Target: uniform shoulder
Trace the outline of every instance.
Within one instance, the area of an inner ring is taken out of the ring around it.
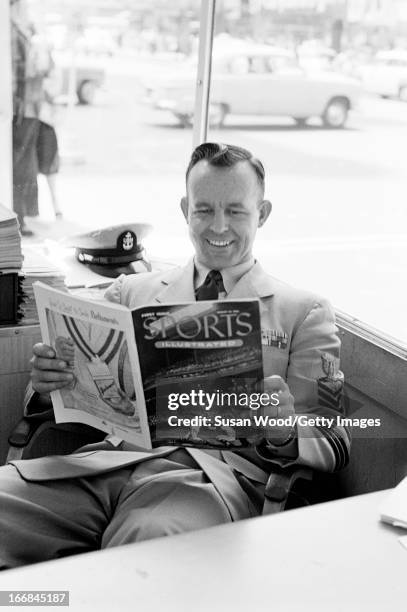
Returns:
[[[170,270],[160,271],[146,272],[128,275],[121,274],[108,289],[105,294],[105,298],[110,301],[123,304],[132,308],[134,295],[139,295],[146,290],[154,290],[162,284],[169,282],[178,274],[181,268],[177,267]]]
[[[319,303],[321,302],[326,303],[329,301],[327,299],[315,292],[302,288],[297,287],[290,284],[274,277],[271,277],[277,289],[276,293],[284,297],[284,299],[291,300],[298,302],[307,303]]]
[[[331,305],[327,299],[314,292],[295,287],[281,280],[270,277],[269,281],[273,289],[273,294],[271,299],[267,301],[271,310],[272,317],[278,320],[283,329],[292,330],[292,335],[293,339],[302,329],[302,334],[307,333],[312,335],[315,340],[322,331],[330,336],[336,334],[335,319],[335,314]]]
[[[322,308],[330,313],[334,311],[329,301],[324,297],[315,292],[301,288],[296,287],[286,282],[276,278],[268,274],[268,278],[273,290],[273,301],[281,308],[297,314],[298,319],[304,319],[310,311],[316,308]]]

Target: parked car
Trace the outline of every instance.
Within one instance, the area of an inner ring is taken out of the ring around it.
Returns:
[[[315,39],[311,39],[302,42],[296,49],[296,53],[300,65],[307,70],[325,70],[330,69],[332,63],[337,55],[335,50],[323,44],[322,41]]]
[[[317,116],[321,118],[324,125],[330,128],[342,128],[346,123],[350,109],[355,107],[362,89],[357,80],[334,72],[322,71],[311,73],[300,67],[294,53],[285,49],[266,45],[259,45],[240,41],[240,43],[214,50],[209,118],[213,125],[222,125],[229,114],[267,116],[292,116],[299,125],[303,125],[309,117]],[[190,125],[193,116],[194,100],[194,87],[196,68],[191,65],[190,70],[168,75],[155,84],[149,84],[146,89],[147,98],[154,107],[171,111],[183,126]]]
[[[387,97],[397,97],[401,100],[407,102],[407,50],[394,50],[382,51],[377,53],[371,62],[358,67],[357,73],[366,89],[371,92]]]

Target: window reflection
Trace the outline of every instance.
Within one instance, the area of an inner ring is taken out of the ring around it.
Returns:
[[[401,76],[399,63],[407,57],[407,14],[402,2],[382,3],[388,8],[361,11],[361,3],[320,2],[318,11],[314,2],[292,2],[233,3],[222,2],[217,5],[214,52],[216,58],[217,43],[239,50],[239,60],[247,69],[247,75],[213,72],[210,106],[225,109],[221,128],[213,121],[207,138],[246,146],[266,162],[267,190],[274,207],[270,223],[261,230],[256,253],[274,275],[295,285],[310,288],[330,298],[336,307],[398,339],[407,342],[405,277],[407,209],[404,202],[407,183],[402,140],[407,136],[407,90]],[[268,71],[261,70],[265,58]]]
[[[29,0],[27,4],[31,21],[52,50],[58,90],[55,97],[55,124],[60,150],[60,166],[58,176],[59,205],[63,215],[62,222],[55,220],[50,193],[43,175],[39,174],[39,217],[27,218],[27,226],[35,232],[34,240],[48,239],[56,240],[65,235],[127,221],[152,223],[154,230],[147,248],[150,254],[180,260],[188,256],[189,246],[181,215],[177,215],[178,202],[184,193],[184,170],[192,145],[191,129],[181,129],[179,121],[169,108],[158,108],[157,99],[153,99],[152,91],[165,103],[167,84],[176,85],[176,78],[186,74],[185,106],[194,96],[196,73],[196,53],[199,29],[199,3],[180,0],[169,4],[160,0],[138,3],[77,0]]]
[[[362,15],[354,2],[324,2],[316,12],[314,2],[245,2],[217,1],[209,139],[245,145],[267,163],[269,197],[275,202],[272,221],[260,234],[258,254],[276,276],[326,295],[337,307],[406,342],[406,293],[401,279],[405,278],[406,177],[404,146],[407,128],[407,89],[395,74],[401,69],[401,55],[382,62],[383,53],[406,52],[406,14]],[[30,20],[52,50],[55,66],[55,124],[60,150],[58,181],[59,202],[65,225],[58,225],[44,175],[39,175],[39,217],[26,220],[39,238],[55,239],[68,232],[130,220],[152,223],[155,229],[147,246],[150,253],[181,262],[190,251],[182,217],[175,212],[184,188],[183,170],[191,148],[199,24],[199,1],[178,0],[171,3],[160,0],[138,3],[79,0],[28,0]],[[314,107],[322,91],[336,83],[342,84],[319,108]],[[347,88],[363,91],[355,104]],[[222,97],[227,90],[239,103],[238,107]],[[390,316],[383,304],[383,296],[390,296]]]

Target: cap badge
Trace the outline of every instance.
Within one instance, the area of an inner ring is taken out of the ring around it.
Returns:
[[[128,251],[132,249],[134,245],[134,242],[133,235],[129,230],[123,237],[122,242],[122,246],[123,250]]]

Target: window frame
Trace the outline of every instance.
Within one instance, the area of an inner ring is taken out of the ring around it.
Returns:
[[[0,2],[0,89],[1,93],[0,100],[0,202],[8,208],[12,209],[12,119],[13,115],[12,98],[12,74],[10,9],[8,0],[5,2]]]
[[[195,98],[193,128],[193,148],[206,141],[207,137],[209,109],[209,102],[211,78],[213,42],[216,5],[216,0],[201,0],[198,62],[195,93]]]
[[[381,404],[400,416],[406,418],[406,408],[404,399],[407,395],[407,346],[400,340],[391,337],[384,332],[375,329],[351,315],[335,309],[338,328],[342,343],[342,363],[348,385],[362,394],[371,401]],[[216,0],[201,0],[201,15],[199,41],[199,56],[197,76],[194,121],[193,142],[194,147],[205,141],[207,137],[213,45],[213,39],[215,20]]]

